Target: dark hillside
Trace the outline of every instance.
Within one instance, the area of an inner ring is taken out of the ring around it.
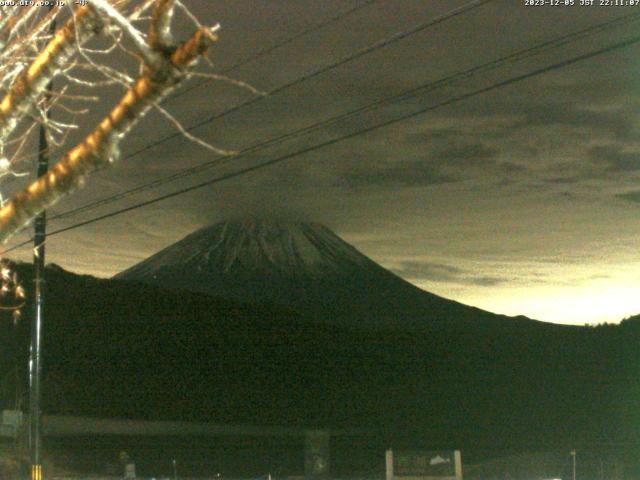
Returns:
[[[251,305],[199,295],[76,275],[51,266],[48,270],[45,340],[45,413],[263,424],[283,424],[367,427],[381,431],[389,441],[412,444],[426,441],[443,445],[473,444],[501,448],[623,441],[635,438],[638,394],[638,322],[630,320],[616,327],[570,328],[531,322],[488,324],[439,324],[408,332],[377,327],[368,330],[309,323],[289,310],[269,305]],[[24,393],[29,322],[21,320],[14,334],[9,317],[2,324],[2,370],[9,373],[13,355],[8,345],[18,343]],[[3,406],[11,406],[14,397],[10,374],[5,380]],[[23,264],[17,268],[28,287],[29,270]]]

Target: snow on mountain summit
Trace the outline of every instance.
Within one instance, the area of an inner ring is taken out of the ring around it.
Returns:
[[[134,278],[140,280],[156,275],[163,269],[174,269],[201,274],[265,273],[292,276],[313,276],[339,272],[345,268],[364,267],[372,262],[350,245],[343,241],[327,228],[317,223],[303,222],[289,222],[251,218],[221,222],[198,230],[139,264],[117,275],[116,278]]]

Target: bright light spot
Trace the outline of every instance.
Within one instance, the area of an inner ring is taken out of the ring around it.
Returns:
[[[501,293],[500,289],[483,299],[479,299],[473,304],[494,312],[510,315],[526,315],[532,318],[557,323],[582,325],[587,323],[592,324],[607,322],[616,323],[629,316],[640,313],[640,283],[633,284],[601,281],[579,286],[539,286],[526,289],[505,289]]]
[[[550,266],[538,265],[524,267],[514,272],[508,270],[502,271],[490,270],[485,274],[499,278],[501,274],[510,280],[494,285],[459,284],[442,282],[425,283],[415,282],[419,287],[445,297],[492,312],[511,316],[524,315],[534,319],[556,323],[578,325],[608,323],[618,323],[625,318],[640,313],[640,275],[636,274],[640,267],[636,262],[623,265],[554,265]],[[524,276],[531,271],[539,272],[539,276]]]

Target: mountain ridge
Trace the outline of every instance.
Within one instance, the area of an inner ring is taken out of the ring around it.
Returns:
[[[43,409],[46,414],[263,425],[292,425],[310,428],[366,428],[379,432],[382,452],[387,446],[461,448],[467,452],[486,449],[503,452],[618,442],[628,444],[638,438],[637,400],[640,394],[638,352],[640,324],[634,321],[594,328],[565,326],[492,317],[495,321],[426,323],[419,331],[379,324],[363,329],[352,323],[339,325],[320,323],[284,307],[267,304],[253,304],[160,287],[75,274],[49,266],[45,286],[45,319],[43,341]],[[15,327],[9,312],[0,312],[0,368],[5,372],[20,371],[19,385],[14,385],[12,375],[5,375],[0,393],[3,408],[12,408],[18,391],[26,399],[29,325],[26,313]],[[31,265],[14,265],[29,298],[33,298]]]
[[[319,322],[350,324],[368,326],[385,324],[408,328],[419,328],[428,322],[510,319],[514,322],[535,321],[523,316],[511,317],[495,314],[422,290],[376,263],[321,224],[310,222],[269,220],[251,218],[220,222],[202,228],[113,277],[117,279],[180,289],[251,302],[265,301],[289,307]]]

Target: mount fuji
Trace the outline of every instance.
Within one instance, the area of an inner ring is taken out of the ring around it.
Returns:
[[[349,461],[358,455],[375,465],[381,452],[390,445],[418,448],[459,445],[468,451],[513,453],[551,445],[637,444],[640,323],[637,319],[595,328],[561,325],[496,315],[422,291],[376,264],[319,224],[248,219],[219,223],[198,231],[112,279],[100,279],[49,266],[46,275],[46,334],[43,339],[45,410],[46,414],[259,425],[286,425],[320,428],[361,428],[376,433],[378,448],[353,442],[349,450],[335,449]],[[0,311],[0,370],[20,375],[6,375],[0,394],[0,408],[9,408],[28,391],[29,321],[13,322],[9,311]],[[12,266],[32,299],[33,272],[31,265],[17,263]],[[629,450],[630,458],[637,459],[636,450]]]
[[[117,279],[203,293],[250,303],[265,302],[286,306],[315,321],[356,326],[379,326],[405,328],[421,327],[442,322],[515,322],[530,321],[524,317],[504,317],[446,299],[420,289],[385,269],[361,253],[324,226],[316,223],[249,218],[217,223],[199,230],[117,275]]]

